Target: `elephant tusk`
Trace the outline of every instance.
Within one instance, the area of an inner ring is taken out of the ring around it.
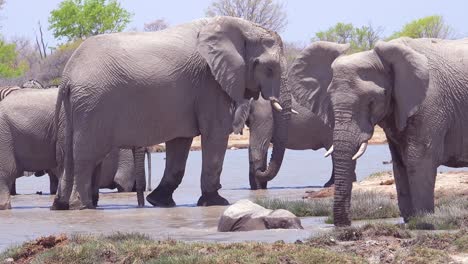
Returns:
[[[281,112],[283,109],[279,103],[275,101],[275,102],[272,103],[274,108],[276,108],[274,109]]]
[[[291,112],[294,114],[299,114],[299,112],[293,109],[291,109]]]
[[[352,160],[356,160],[362,156],[365,152],[368,144],[368,142],[363,142],[360,147],[358,151],[356,153],[352,158]]]
[[[324,155],[324,157],[328,157],[329,156],[333,153],[334,149],[334,148],[333,144],[329,149]]]

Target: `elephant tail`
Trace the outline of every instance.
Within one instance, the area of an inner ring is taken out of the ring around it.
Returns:
[[[55,209],[68,209],[68,203],[71,193],[73,185],[73,173],[74,167],[73,160],[73,128],[72,111],[70,99],[70,86],[67,82],[63,81],[59,88],[56,105],[54,125],[54,137],[56,144],[57,152],[57,160],[64,165],[64,173],[60,180],[60,189],[54,201],[52,208]],[[62,103],[65,111],[65,138],[64,151],[62,148],[61,138],[59,138],[60,130],[60,120]]]
[[[146,153],[147,157],[148,176],[147,185],[147,191],[152,191],[151,174],[151,167],[152,169],[151,160],[151,152],[149,148],[145,148]]]

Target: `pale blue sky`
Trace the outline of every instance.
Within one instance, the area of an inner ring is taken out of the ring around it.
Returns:
[[[451,25],[459,37],[468,36],[468,0],[391,0],[387,1],[369,0],[356,0],[352,1],[340,0],[291,0],[284,1],[287,11],[289,25],[281,34],[284,40],[289,41],[307,43],[317,31],[325,29],[339,21],[360,25],[364,25],[370,22],[376,26],[382,26],[386,35],[398,30],[403,24],[414,19],[433,14],[443,15],[447,23]],[[128,29],[136,27],[141,29],[144,23],[159,18],[164,18],[173,25],[193,20],[204,16],[204,11],[212,0],[119,0],[123,6],[134,14],[132,21]],[[40,20],[46,30],[48,26],[48,18],[50,11],[56,8],[62,0],[7,0],[5,7],[0,14],[1,33],[7,38],[14,36],[23,36],[33,39],[37,27],[37,21]],[[47,32],[46,39],[52,47],[56,42],[51,33]]]

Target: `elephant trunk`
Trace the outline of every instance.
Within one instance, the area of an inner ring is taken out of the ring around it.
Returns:
[[[334,175],[335,179],[335,188],[333,212],[335,226],[348,226],[351,224],[350,211],[352,187],[352,183],[355,178],[355,171],[356,161],[352,159],[358,148],[357,139],[354,135],[339,128],[335,128],[334,137],[334,150],[332,154]]]
[[[149,148],[145,148],[146,150],[147,159],[148,173],[147,187],[147,191],[152,191],[152,182],[151,184],[152,177],[151,170],[152,166],[151,165],[151,152]]]
[[[288,138],[288,129],[289,121],[291,117],[292,105],[292,101],[291,94],[286,84],[286,80],[287,79],[283,78],[281,87],[280,100],[282,108],[280,112],[275,106],[275,102],[272,100],[273,124],[274,122],[273,131],[273,148],[270,161],[265,171],[257,170],[255,174],[256,179],[260,182],[266,182],[272,180],[277,174],[282,164],[286,147],[286,143]]]

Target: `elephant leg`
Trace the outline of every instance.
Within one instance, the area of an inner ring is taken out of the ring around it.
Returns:
[[[144,166],[145,148],[133,148],[132,150],[134,159],[135,177],[136,184],[135,185],[137,195],[137,199],[138,207],[144,207],[145,203],[144,200],[144,192],[146,187],[146,183]]]
[[[56,175],[51,171],[48,170],[46,171],[49,176],[50,189],[50,193],[51,195],[55,195],[57,193],[58,185],[58,179]]]
[[[14,181],[14,177],[11,177],[8,172],[2,171],[0,173],[0,210],[11,209],[11,200],[10,191]]]
[[[163,207],[172,207],[176,205],[172,197],[173,193],[181,182],[185,172],[186,163],[192,142],[194,138],[176,138],[166,143],[166,164],[163,177],[158,187],[151,192],[146,198],[147,201],[154,206]]]
[[[95,168],[92,177],[92,189],[93,193],[92,194],[92,198],[93,206],[96,207],[97,207],[99,199],[99,177],[101,176],[102,168],[102,163],[99,163]]]
[[[16,188],[16,179],[14,179],[10,189],[10,195],[17,195]]]
[[[220,180],[220,175],[221,173],[228,141],[229,134],[220,134],[216,135],[210,134],[210,135],[201,135],[202,149],[202,164],[201,183],[202,195],[197,202],[197,206],[229,205],[229,203],[226,199],[219,195],[218,191],[221,187]]]
[[[79,160],[75,159],[74,168],[73,167],[74,175],[74,182],[72,191],[70,197],[69,205],[69,209],[75,210],[82,209],[95,209],[93,201],[93,195],[94,191],[93,182],[93,174],[96,167],[94,160]]]
[[[266,189],[267,189],[267,185],[268,183],[267,181],[263,182],[259,182],[257,178],[255,176],[255,172],[258,170],[255,168],[260,168],[261,172],[262,171],[266,170],[267,166],[267,151],[264,153],[263,160],[259,161],[258,160],[254,160],[251,154],[254,151],[250,149],[249,154],[249,181],[251,189],[251,190]],[[261,163],[261,166],[257,165],[257,163]]]
[[[401,154],[398,150],[396,144],[389,140],[389,146],[393,162],[393,171],[396,187],[399,207],[401,215],[406,223],[409,219],[412,213],[412,202],[410,189],[407,172],[406,173],[406,168],[403,162]]]
[[[422,213],[430,213],[434,212],[434,192],[437,169],[431,157],[425,156],[426,157],[418,158],[408,162],[407,168],[407,172],[412,205],[412,216]]]

